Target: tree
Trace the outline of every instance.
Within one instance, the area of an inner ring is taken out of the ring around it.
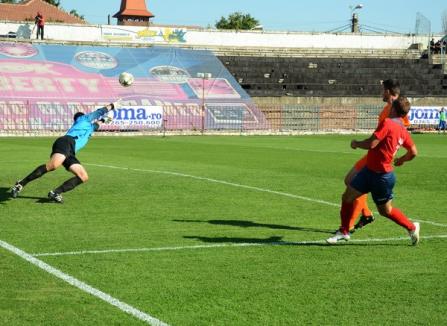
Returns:
[[[46,2],[57,7],[59,7],[60,3],[60,1],[52,0],[43,0]]]
[[[259,25],[259,21],[251,16],[250,14],[244,14],[240,12],[234,12],[228,16],[228,18],[223,17],[214,25],[218,29],[223,29],[246,30],[250,30],[254,28]]]
[[[16,3],[16,0],[1,0],[0,3]]]
[[[84,15],[79,15],[75,9],[72,9],[69,13],[74,16],[80,18],[82,20],[84,20]]]

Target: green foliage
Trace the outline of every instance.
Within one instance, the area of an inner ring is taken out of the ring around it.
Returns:
[[[17,0],[0,0],[0,3],[11,3],[12,4],[17,2]]]
[[[0,239],[32,254],[112,249],[165,248],[170,250],[137,251],[36,257],[70,275],[172,325],[445,325],[447,250],[445,201],[447,193],[443,176],[447,154],[444,135],[414,135],[421,156],[396,170],[398,180],[394,202],[409,217],[438,224],[421,223],[422,243],[417,247],[412,247],[404,229],[385,218],[378,217],[374,223],[353,234],[351,242],[330,247],[321,243],[339,224],[339,203],[345,173],[364,152],[349,148],[350,135],[292,136],[265,136],[229,137],[225,136],[121,137],[96,137],[77,155],[89,173],[90,181],[63,195],[66,202],[62,205],[46,202],[47,192],[73,176],[62,168],[28,184],[16,200],[10,199],[7,192],[12,184],[46,160],[54,138],[33,137],[15,138],[0,138],[0,164],[3,170],[0,185]],[[0,247],[0,325],[144,325],[140,321],[104,302],[50,275]],[[321,241],[307,244],[303,241]]]
[[[43,0],[46,2],[57,7],[59,7],[60,3],[60,1],[56,0]]]
[[[69,13],[72,15],[81,19],[84,20],[84,15],[80,15],[76,12],[78,11],[74,9],[72,9]]]
[[[234,12],[228,16],[228,18],[223,17],[214,25],[218,29],[223,29],[246,30],[250,30],[254,28],[259,25],[259,21],[251,16],[250,14],[244,14],[240,12]]]

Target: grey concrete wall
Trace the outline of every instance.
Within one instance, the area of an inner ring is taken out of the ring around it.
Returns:
[[[384,105],[384,104],[381,98],[381,94],[378,94],[377,97],[252,97],[253,101],[258,105],[263,107],[266,106],[298,105],[307,105],[311,106],[320,105],[332,105],[336,106],[349,105]],[[447,106],[447,98],[432,97],[410,98],[412,105],[425,106]]]

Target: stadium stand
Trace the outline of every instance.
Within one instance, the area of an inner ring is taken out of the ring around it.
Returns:
[[[43,42],[25,38],[19,35],[12,40],[6,36],[0,42],[0,63],[4,68],[0,73],[0,112],[0,134],[40,134],[62,131],[70,123],[72,111],[76,109],[89,110],[111,98],[124,97],[129,108],[143,105],[160,107],[163,114],[149,125],[128,124],[125,120],[130,111],[122,111],[115,120],[116,125],[108,127],[109,131],[166,131],[218,132],[231,130],[237,132],[337,132],[341,130],[369,130],[375,127],[378,113],[383,106],[381,99],[381,81],[389,78],[398,79],[403,86],[404,93],[412,98],[415,107],[411,125],[417,129],[433,128],[437,122],[437,107],[445,106],[447,95],[447,78],[445,74],[445,60],[425,53],[422,44],[413,40],[399,39],[400,48],[339,48],[248,46],[215,44],[211,42],[214,36],[222,36],[220,32],[187,31],[195,36],[201,32],[210,43],[178,41],[155,44],[118,40],[111,41],[97,40],[64,40],[48,39]],[[25,65],[55,69],[70,80],[60,80],[51,73],[41,74],[30,68],[21,76],[15,76],[15,71]],[[116,77],[123,71],[131,72],[137,80],[132,88],[121,88]],[[96,26],[69,26],[72,36],[98,32]],[[96,94],[85,93],[88,89],[77,81],[81,79],[86,83],[97,83]],[[47,121],[56,112],[61,114],[51,124]],[[67,30],[67,26],[54,24],[54,30]],[[146,37],[162,37],[150,35],[151,30],[144,30],[141,35]],[[204,72],[211,75],[210,79],[199,77]],[[103,35],[115,35],[111,28]],[[365,42],[375,43],[365,35]],[[170,34],[163,34],[163,40],[168,39]],[[14,30],[9,26],[4,31]],[[58,36],[67,34],[53,33]]]
[[[257,52],[252,50],[221,54],[217,53],[218,57],[243,88],[253,97],[308,96],[334,97],[359,96],[377,96],[381,91],[380,81],[389,78],[399,79],[405,87],[405,93],[409,96],[431,96],[442,97],[447,96],[447,77],[444,73],[441,64],[431,64],[428,59],[424,57],[420,51],[406,50],[361,51],[345,50],[334,51],[307,49],[293,52],[289,51],[276,53],[272,52]]]
[[[26,82],[14,76],[14,71],[6,70],[0,73],[5,92],[0,93],[0,109],[3,114],[0,124],[5,134],[19,134],[51,132],[66,128],[70,122],[72,109],[80,107],[90,109],[110,98],[123,97],[136,105],[162,105],[164,119],[151,127],[143,126],[144,131],[163,130],[221,131],[226,130],[248,131],[252,130],[329,132],[336,130],[368,130],[374,128],[378,114],[383,105],[380,99],[381,88],[380,81],[389,78],[401,80],[406,94],[415,98],[428,97],[442,99],[447,97],[447,81],[440,63],[422,57],[422,50],[309,49],[283,49],[251,48],[167,46],[116,45],[102,45],[54,42],[41,43],[21,41],[9,42],[0,42],[0,66],[11,67],[26,65],[43,64],[53,70],[63,69],[66,77],[75,80],[90,78],[102,85],[100,94],[87,94],[84,85],[70,84],[80,88],[76,93],[69,87],[55,87],[61,82],[51,74],[37,74],[33,68],[26,73]],[[435,120],[436,109],[431,108],[430,114],[423,111],[413,118],[413,127],[424,128]],[[137,80],[133,88],[123,88],[117,84],[117,75],[122,71],[131,71]],[[211,71],[213,78],[209,81],[196,78],[198,71]],[[44,121],[54,112],[66,112],[50,125]],[[115,125],[111,130],[137,130],[127,125]],[[166,76],[158,76],[156,67],[167,67],[161,70]],[[186,77],[177,81],[180,72]],[[117,123],[123,120],[118,116]]]

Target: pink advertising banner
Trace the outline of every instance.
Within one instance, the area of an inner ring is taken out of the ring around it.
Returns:
[[[266,120],[234,78],[216,57],[210,52],[161,47],[140,48],[79,46],[0,42],[0,129],[5,130],[61,130],[70,126],[73,113],[80,111],[87,112],[121,98],[129,106],[161,106],[164,111],[164,125],[170,128],[226,128],[228,120],[235,119],[233,123],[240,123],[240,116],[253,116],[248,123],[254,127],[262,127]],[[117,76],[124,71],[131,73],[134,77],[134,83],[129,87],[120,86]],[[207,71],[207,79],[197,77],[200,71]],[[216,115],[225,116],[225,119],[216,118]]]

